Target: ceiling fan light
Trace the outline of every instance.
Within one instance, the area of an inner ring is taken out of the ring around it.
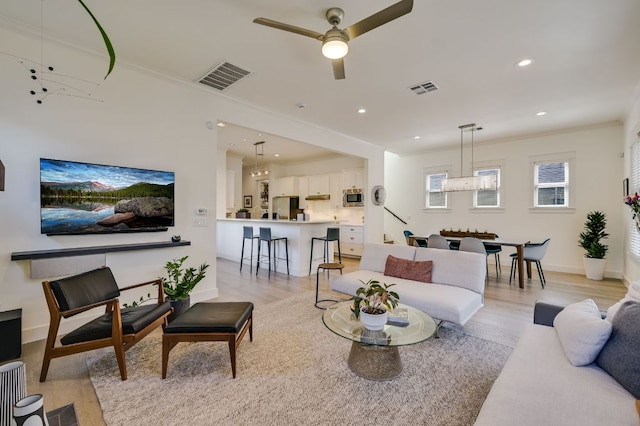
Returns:
[[[339,59],[344,57],[348,52],[348,44],[342,37],[338,36],[334,36],[332,37],[328,37],[324,40],[322,48],[322,52],[324,56],[330,59]]]

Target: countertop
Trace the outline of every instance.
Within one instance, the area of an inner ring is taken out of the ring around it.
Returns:
[[[218,218],[218,221],[244,222],[272,223],[277,224],[296,224],[300,225],[311,224],[335,224],[335,221],[331,220],[314,220],[306,221],[288,220],[278,219],[280,220],[268,219],[252,218],[248,219],[240,218]]]

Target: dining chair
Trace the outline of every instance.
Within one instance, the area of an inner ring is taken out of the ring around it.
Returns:
[[[460,241],[459,250],[461,251],[474,252],[484,254],[487,258],[488,256],[484,243],[480,239],[472,237],[465,237]],[[488,276],[488,262],[486,262],[487,278]]]
[[[404,230],[403,233],[405,237],[407,244],[408,245],[412,245],[411,242],[410,237],[414,235],[411,231],[407,230]]]
[[[444,249],[449,250],[449,244],[445,237],[442,236],[438,234],[431,234],[428,238],[427,243],[427,247],[429,248]]]
[[[530,262],[535,262],[540,280],[542,288],[545,288],[546,280],[541,265],[541,261],[546,253],[547,250],[550,243],[550,238],[548,238],[541,243],[527,243],[523,248],[523,259],[527,264],[527,270],[530,270]],[[515,253],[510,255],[512,259],[509,284],[515,276],[517,258],[517,254]]]
[[[488,256],[492,254],[494,255],[496,268],[496,276],[500,276],[500,257],[499,255],[501,251],[502,253],[502,246],[500,245],[485,243],[485,249]],[[495,237],[499,239],[499,237],[496,233]]]
[[[412,232],[408,230],[404,230],[404,235],[408,245],[412,245],[420,247],[427,247],[427,242],[425,238],[416,238]],[[413,239],[413,245],[411,241],[411,240]],[[414,237],[415,238],[410,238],[410,237]]]

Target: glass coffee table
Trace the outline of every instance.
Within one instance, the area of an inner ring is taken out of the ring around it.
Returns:
[[[336,334],[353,342],[348,359],[348,367],[358,376],[372,380],[390,380],[399,376],[403,370],[398,347],[414,344],[430,339],[435,333],[437,327],[435,321],[428,314],[400,303],[394,312],[402,311],[408,318],[408,325],[397,326],[387,323],[382,330],[378,331],[367,330],[351,311],[353,301],[345,301],[329,307],[324,313],[322,319],[326,327]]]

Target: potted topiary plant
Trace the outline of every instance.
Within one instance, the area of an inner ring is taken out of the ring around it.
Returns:
[[[376,280],[370,280],[366,283],[362,282],[364,286],[357,289],[353,305],[351,309],[357,319],[358,317],[367,330],[381,330],[387,322],[388,314],[387,309],[393,309],[398,305],[399,295],[395,292],[388,289],[396,284],[383,284]]]
[[[248,208],[242,208],[236,211],[236,218],[251,218],[251,214]]]
[[[606,239],[609,234],[605,232],[606,222],[606,214],[600,211],[592,211],[587,214],[587,218],[584,224],[584,231],[580,233],[579,246],[586,250],[584,258],[584,266],[586,277],[593,280],[602,280],[604,276],[606,261],[605,257],[608,250],[608,246],[601,243],[601,240]]]
[[[168,277],[162,278],[164,292],[175,311],[169,317],[170,322],[190,307],[190,293],[195,287],[205,276],[206,269],[210,266],[206,263],[201,264],[199,268],[190,267],[185,269],[183,265],[188,256],[168,261],[165,266]]]

